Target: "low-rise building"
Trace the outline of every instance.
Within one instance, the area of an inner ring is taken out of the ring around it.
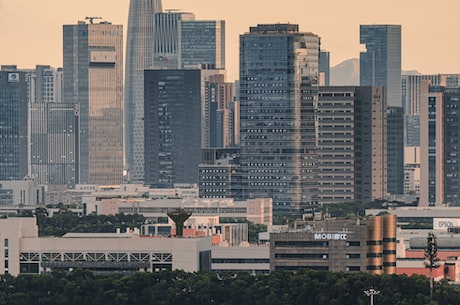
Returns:
[[[174,238],[141,236],[138,230],[128,231],[124,233],[69,233],[60,238],[54,237],[39,237],[35,217],[17,217],[13,218],[0,219],[1,242],[3,249],[0,253],[0,274],[8,273],[14,276],[21,274],[38,274],[58,269],[70,271],[76,268],[82,268],[101,273],[122,272],[153,272],[163,270],[183,270],[187,272],[194,272],[211,269],[211,237],[185,238]]]
[[[275,233],[270,234],[270,270],[287,270],[310,269],[337,272],[356,271],[367,272],[373,274],[389,274],[396,273],[396,216],[389,214],[381,216],[374,216],[361,220],[339,219],[329,219],[321,221],[309,221],[304,228],[294,231]]]

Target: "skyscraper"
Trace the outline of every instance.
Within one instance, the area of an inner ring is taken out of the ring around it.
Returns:
[[[30,130],[29,134],[30,140],[30,173],[40,185],[62,185],[68,188],[74,187],[76,175],[76,137],[78,133],[78,106],[74,103],[64,103],[62,98],[63,72],[62,68],[57,69],[50,66],[37,65],[34,71],[30,72],[29,77],[29,110]]]
[[[360,25],[360,43],[365,45],[366,51],[360,53],[360,86],[382,86],[386,87],[387,105],[390,109],[388,114],[389,118],[387,126],[387,131],[388,139],[391,139],[391,143],[387,146],[388,150],[387,155],[387,191],[391,194],[402,194],[404,190],[404,117],[401,92],[401,25]]]
[[[365,45],[366,51],[360,53],[360,86],[384,86],[387,88],[388,106],[397,107],[402,107],[401,96],[401,25],[360,25],[360,43]]]
[[[154,69],[169,69],[198,68],[204,66],[209,69],[225,69],[225,21],[221,20],[195,20],[195,16],[193,13],[179,12],[169,12],[155,14],[155,32]]]
[[[460,117],[458,112],[460,96],[460,87],[453,87],[429,86],[429,81],[423,80],[420,86],[421,90],[420,99],[420,128],[422,137],[420,142],[420,167],[421,171],[420,182],[420,205],[425,206],[460,205],[460,178],[458,165],[460,162],[458,148],[460,137]]]
[[[22,180],[28,173],[28,150],[27,146],[28,142],[28,132],[27,128],[28,116],[28,106],[27,101],[28,87],[25,72],[16,70],[16,66],[2,66],[0,73],[0,180]]]
[[[386,109],[385,92],[382,86],[365,87],[339,86],[328,87],[323,85],[319,90],[318,111],[318,169],[319,203],[328,203],[358,202],[366,204],[374,200],[386,198],[386,187],[387,182],[386,173]]]
[[[144,70],[153,67],[154,42],[155,32],[155,13],[162,12],[162,5],[161,0],[130,0],[127,34],[126,53],[125,86],[125,167],[128,171],[130,181],[144,181],[144,121]]]
[[[145,70],[145,89],[146,93],[145,106],[145,184],[159,188],[172,187],[176,183],[198,183],[198,166],[201,161],[201,87],[202,79],[201,70],[178,70],[165,69],[161,70]]]
[[[123,29],[121,25],[114,25],[105,21],[98,24],[93,24],[92,19],[90,24],[81,21],[76,25],[64,25],[63,30],[64,54],[64,101],[70,103],[76,103],[80,109],[75,110],[79,113],[79,123],[77,162],[78,174],[76,179],[79,183],[94,184],[118,184],[122,182],[123,168],[123,114],[122,110],[123,98]]]
[[[290,24],[268,24],[251,27],[249,32],[240,36],[240,109],[241,181],[241,189],[243,198],[273,198],[274,214],[303,213],[305,208],[317,202],[315,173],[316,159],[316,119],[315,114],[318,91],[318,75],[319,37],[313,33],[299,32],[298,25]]]

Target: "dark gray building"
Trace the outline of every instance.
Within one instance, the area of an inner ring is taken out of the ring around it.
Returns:
[[[145,156],[145,184],[154,187],[171,187],[176,183],[198,183],[198,166],[201,160],[201,70],[145,70],[145,99],[144,110],[145,116],[144,120]]]
[[[388,107],[387,110],[387,180],[387,190],[389,194],[404,194],[404,113],[402,107]]]
[[[451,88],[436,86],[430,86],[428,89],[428,83],[424,83],[421,90],[420,117],[420,124],[421,134],[426,136],[421,138],[421,169],[420,204],[425,206],[460,205],[460,179],[459,170],[460,156],[458,152],[460,136],[460,116],[458,111],[460,98],[460,88]]]
[[[315,175],[316,159],[316,121],[315,112],[317,102],[318,82],[319,37],[313,33],[299,32],[298,24],[265,24],[251,27],[249,32],[240,36],[240,107],[241,186],[243,198],[272,198],[274,214],[302,213],[313,204],[317,204],[317,184]]]
[[[330,52],[326,51],[320,51],[319,56],[319,85],[322,86],[329,86],[330,84]]]
[[[26,73],[17,70],[16,66],[2,66],[0,73],[0,180],[21,180],[28,175],[28,83],[26,77]]]
[[[318,195],[320,203],[331,203],[354,202],[368,203],[373,200],[382,199],[386,197],[386,118],[386,102],[383,87],[379,86],[368,87],[338,86],[324,87],[319,88],[318,109],[318,185],[319,191]]]

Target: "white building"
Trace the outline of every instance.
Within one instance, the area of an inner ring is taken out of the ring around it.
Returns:
[[[189,238],[164,238],[141,236],[138,230],[130,231],[123,233],[69,233],[60,238],[54,237],[39,237],[35,218],[18,217],[12,218],[0,219],[0,241],[4,251],[0,251],[0,274],[8,273],[14,276],[25,273],[37,274],[58,269],[71,271],[76,268],[83,268],[98,272],[153,272],[163,270],[183,270],[187,272],[192,272],[211,269],[211,237]]]

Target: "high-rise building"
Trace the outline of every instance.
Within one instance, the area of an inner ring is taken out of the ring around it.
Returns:
[[[387,178],[387,192],[391,194],[404,194],[404,115],[402,107],[387,107],[387,171],[388,169]]]
[[[78,171],[76,182],[83,184],[95,184],[104,185],[121,183],[123,176],[123,39],[123,27],[104,21],[95,25],[92,21],[88,24],[82,21],[75,25],[64,25],[63,29],[64,83],[64,102],[78,104],[79,127],[76,162]]]
[[[404,187],[404,162],[404,115],[402,107],[401,86],[401,25],[360,25],[360,43],[365,44],[366,50],[360,53],[360,86],[382,86],[386,87],[387,107],[400,107],[400,110],[392,109],[389,114],[391,117],[388,122],[387,127],[388,138],[393,142],[386,147],[390,150],[387,153],[387,169],[388,187],[387,191],[391,194],[402,194]]]
[[[198,183],[198,166],[201,161],[201,98],[202,70],[175,70],[165,69],[163,70],[145,70],[145,77],[145,158],[145,184],[158,188],[172,187],[177,183]]]
[[[221,20],[195,20],[191,21],[182,22],[181,29],[181,63],[183,68],[192,67],[198,64],[208,66],[214,69],[225,69],[225,21]]]
[[[205,126],[202,131],[202,136],[205,137],[203,147],[231,147],[236,146],[235,137],[236,129],[240,127],[235,125],[235,120],[234,93],[234,84],[232,83],[225,82],[225,74],[218,74],[216,75],[211,75],[205,82],[204,107],[204,122]]]
[[[385,109],[386,104],[384,90],[382,86],[366,87],[338,86],[327,87],[319,87],[318,110],[318,173],[319,203],[361,202],[365,204],[374,200],[386,198],[386,116]]]
[[[126,51],[125,88],[125,155],[125,168],[128,172],[128,180],[135,182],[141,182],[144,178],[144,100],[144,70],[149,69],[153,67],[154,42],[155,32],[155,13],[162,12],[162,5],[161,0],[130,0],[127,34]]]
[[[369,202],[375,199],[385,199],[387,195],[387,169],[385,165],[387,164],[387,149],[386,145],[387,141],[387,125],[386,101],[385,90],[380,86],[362,88],[356,99],[363,101],[372,95],[372,103],[368,103],[362,102],[359,107],[355,109],[355,114],[360,125],[355,128],[355,154],[359,157],[355,159],[356,164],[355,182],[356,186],[364,185],[361,189],[357,187],[355,197],[357,202]]]
[[[167,12],[155,14],[155,28],[154,51],[154,69],[182,69],[181,62],[181,38],[182,34],[181,29],[182,22],[195,20],[195,15],[191,13],[181,12],[173,12],[169,11]]]
[[[28,175],[28,100],[28,84],[25,72],[17,70],[16,66],[2,66],[0,73],[0,180],[21,180]]]
[[[420,206],[460,205],[460,177],[458,169],[459,160],[458,145],[460,137],[460,117],[458,112],[458,108],[460,97],[460,87],[452,87],[430,86],[428,81],[421,81],[420,126],[421,141],[420,150]]]
[[[317,204],[317,193],[315,172],[316,162],[316,118],[315,113],[317,104],[318,86],[319,37],[312,33],[300,32],[297,24],[265,24],[250,27],[250,32],[240,35],[240,105],[241,191],[243,198],[272,198],[274,214],[301,213],[312,204]]]
[[[30,141],[29,145],[30,151],[29,161],[30,167],[30,175],[35,178],[38,184],[43,185],[64,185],[68,188],[73,188],[76,182],[76,135],[78,131],[78,106],[74,103],[63,103],[62,93],[63,81],[63,71],[61,67],[57,69],[50,66],[37,65],[34,71],[29,74],[29,112],[30,124],[29,137]]]
[[[365,44],[366,50],[360,53],[360,86],[385,86],[387,89],[387,100],[388,106],[402,107],[401,96],[401,25],[360,25],[360,43]]]
[[[405,120],[405,146],[420,146],[420,84],[421,80],[428,80],[432,86],[456,87],[460,86],[460,74],[432,74],[430,75],[402,75],[401,79],[402,95],[402,103],[404,108]]]
[[[199,20],[195,20],[195,15],[191,13],[181,12],[168,12],[155,14],[154,69],[174,69],[193,68],[198,69],[204,66],[211,69],[225,69],[225,21],[221,20],[211,20],[207,21]]]

